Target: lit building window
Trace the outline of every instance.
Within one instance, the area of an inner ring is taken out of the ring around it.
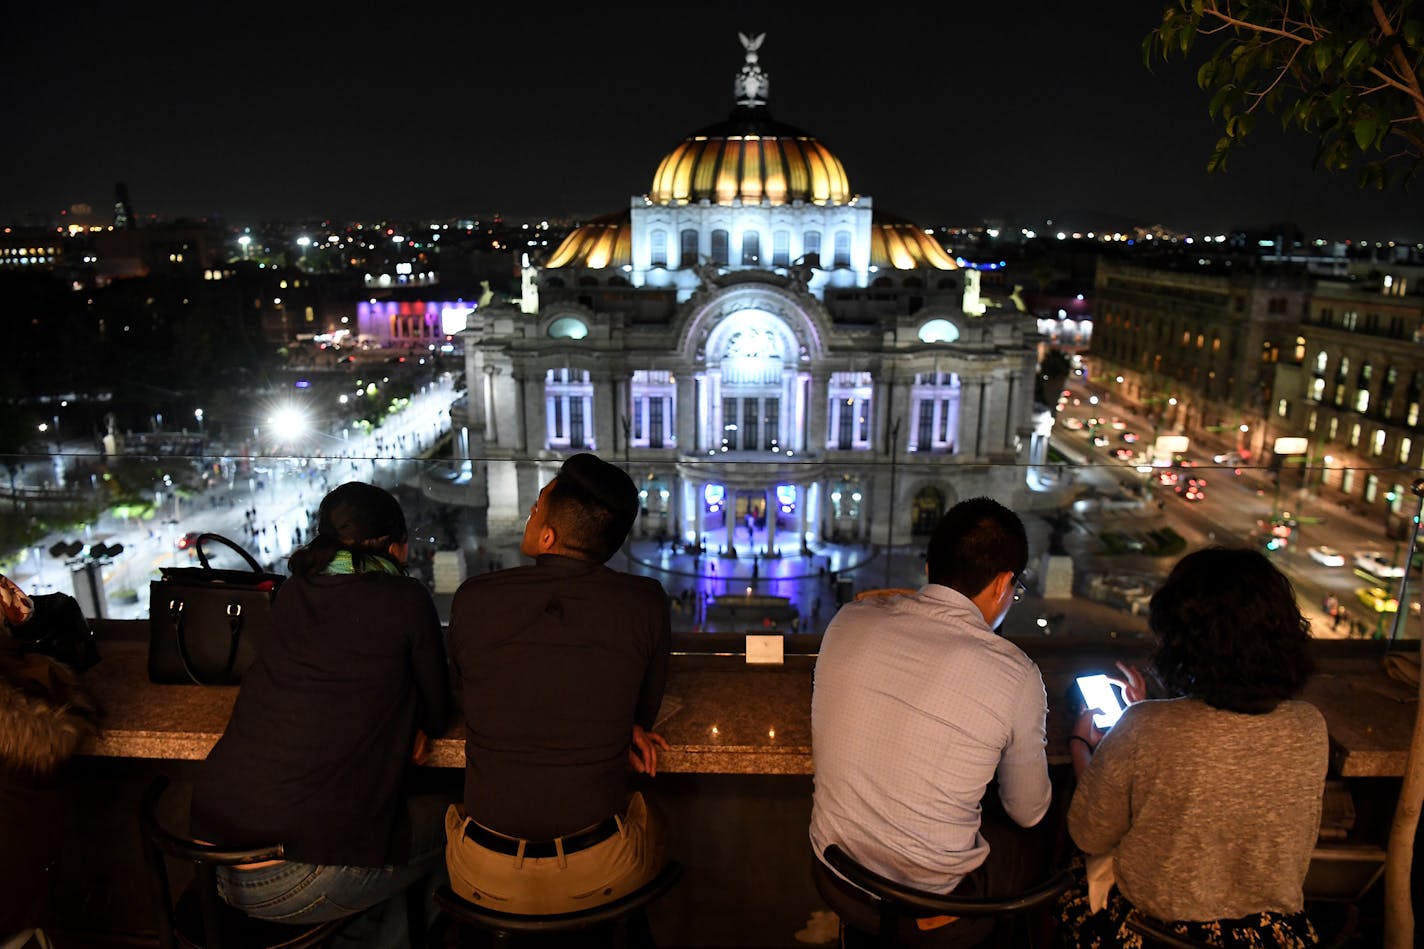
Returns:
[[[872,381],[870,372],[834,372],[828,386],[828,426],[826,448],[838,450],[867,450],[871,447],[869,442],[868,421],[872,407],[871,403]]]
[[[667,371],[638,370],[633,372],[630,382],[630,394],[632,405],[630,443],[636,447],[663,448],[675,444],[674,420],[676,399],[674,375]]]
[[[790,263],[790,233],[784,230],[780,230],[773,233],[773,246],[772,265],[778,267],[787,267]]]
[[[668,261],[667,256],[667,231],[656,229],[650,233],[650,265],[654,267],[666,267]]]
[[[742,265],[752,266],[760,263],[760,234],[755,231],[747,231],[743,236],[741,261]]]
[[[593,391],[588,371],[565,368],[547,370],[545,381],[545,394],[547,447],[596,450],[592,437],[593,413],[592,409]]]
[[[803,252],[803,256],[819,256],[821,249],[821,233],[818,231],[809,231],[804,234],[803,241],[804,245]]]
[[[718,266],[726,266],[729,261],[729,236],[727,231],[722,229],[712,230],[711,237],[711,263]]]

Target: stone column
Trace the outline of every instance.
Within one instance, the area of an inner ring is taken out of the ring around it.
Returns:
[[[499,431],[495,398],[497,369],[492,366],[484,366],[482,377],[485,395],[485,405],[482,410],[484,422],[484,436],[487,444],[499,444]]]
[[[807,549],[807,540],[806,536],[808,519],[809,495],[808,487],[798,483],[795,485],[797,500],[797,553]]]
[[[981,404],[984,385],[980,376],[961,376],[961,406],[959,416],[959,429],[956,442],[957,452],[968,458],[976,460],[982,456],[980,443],[981,421]]]
[[[828,407],[828,374],[823,370],[818,369],[811,375],[806,444],[804,449],[808,455],[815,457],[824,455],[827,441]]]
[[[520,451],[527,456],[534,455],[543,449],[546,443],[546,416],[544,398],[543,376],[527,371],[521,376],[516,376],[518,390],[521,394],[523,426],[520,440]]]
[[[991,450],[996,452],[1008,449],[1012,444],[1012,434],[1009,415],[1011,391],[1010,381],[1006,375],[995,371],[988,380],[988,392],[981,408],[981,440],[988,445],[994,446]]]
[[[616,382],[612,374],[605,372],[591,373],[592,389],[591,405],[593,441],[597,452],[607,460],[622,459],[621,439],[616,432],[621,432],[621,411],[626,411],[626,406],[620,408]]]
[[[696,388],[694,375],[690,370],[678,373],[675,392],[676,404],[675,414],[676,424],[675,438],[679,454],[686,456],[696,451],[699,440],[696,433]]]
[[[735,504],[734,499],[735,495],[724,495],[723,511],[724,515],[724,548],[730,552],[735,550],[735,536],[736,519],[734,515]]]
[[[769,553],[775,549],[776,520],[779,513],[779,501],[776,496],[776,484],[766,488],[767,505],[766,512],[766,548]]]

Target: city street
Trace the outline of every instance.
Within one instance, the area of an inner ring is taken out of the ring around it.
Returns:
[[[290,454],[266,454],[250,459],[223,455],[216,445],[207,458],[218,463],[219,474],[208,489],[185,499],[172,490],[160,499],[159,513],[149,520],[122,519],[109,512],[78,535],[52,535],[30,548],[12,578],[30,593],[75,592],[67,561],[51,557],[49,550],[58,541],[82,540],[86,544],[123,545],[123,552],[102,566],[108,619],[144,618],[148,613],[148,582],[159,578],[161,567],[198,565],[195,547],[179,544],[186,537],[203,532],[217,533],[238,542],[264,566],[285,573],[285,560],[305,539],[319,501],[331,485],[357,478],[390,487],[420,474],[420,454],[449,430],[449,407],[457,395],[452,377],[447,374],[417,392],[408,405],[371,432],[313,433],[287,447]],[[212,543],[203,548],[213,566],[246,569],[238,554]]]
[[[1069,383],[1070,396],[1057,421],[1052,444],[1067,456],[1084,462],[1076,471],[1082,480],[1102,491],[1117,491],[1142,500],[1137,509],[1088,521],[1078,517],[1082,532],[1089,536],[1126,524],[1128,530],[1143,531],[1156,524],[1168,524],[1188,539],[1188,549],[1208,543],[1237,544],[1263,548],[1273,516],[1292,517],[1298,522],[1287,545],[1269,554],[1291,579],[1316,636],[1339,637],[1349,636],[1352,619],[1371,633],[1389,635],[1395,614],[1373,610],[1356,592],[1373,586],[1354,571],[1353,558],[1357,552],[1377,551],[1396,564],[1403,562],[1408,544],[1386,538],[1384,526],[1361,517],[1299,485],[1313,481],[1302,468],[1285,468],[1279,486],[1262,459],[1239,466],[1212,460],[1238,448],[1234,440],[1216,435],[1191,441],[1177,466],[1140,471],[1145,452],[1159,431],[1133,407],[1099,398],[1095,405],[1086,386]],[[1176,558],[1131,557],[1121,562],[1123,569],[1147,569],[1163,576]],[[1411,573],[1408,597],[1414,603],[1405,637],[1418,638],[1422,630],[1418,610],[1420,577]],[[1309,550],[1323,545],[1337,551],[1344,562],[1329,566],[1310,557]],[[1200,500],[1187,500],[1177,489],[1189,478],[1204,479]],[[1325,614],[1326,598],[1333,596],[1339,604],[1335,619]],[[1112,454],[1122,449],[1134,450],[1134,458],[1124,460]],[[1388,596],[1397,596],[1398,579],[1389,580]],[[1178,484],[1163,484],[1163,471]],[[1094,446],[1094,434],[1106,443]]]
[[[1375,611],[1356,594],[1369,586],[1352,568],[1355,552],[1373,550],[1398,561],[1404,554],[1379,526],[1289,485],[1302,475],[1288,468],[1280,495],[1268,469],[1218,464],[1211,459],[1234,445],[1192,443],[1175,467],[1140,470],[1141,457],[1115,458],[1118,449],[1145,450],[1153,437],[1151,423],[1129,407],[1092,400],[1086,388],[1071,384],[1051,442],[1082,487],[1062,538],[1078,578],[1075,591],[1097,574],[1123,585],[1137,582],[1141,604],[1178,557],[1105,552],[1105,533],[1130,539],[1167,526],[1185,538],[1187,551],[1211,543],[1259,545],[1273,514],[1290,511],[1300,522],[1288,545],[1270,554],[1293,581],[1315,636],[1342,637],[1355,633],[1390,635],[1394,613]],[[74,591],[69,565],[48,553],[57,541],[80,539],[87,544],[123,545],[124,551],[102,567],[108,618],[141,618],[148,613],[148,585],[163,567],[197,564],[191,537],[204,531],[237,540],[267,568],[284,573],[286,559],[306,538],[319,499],[334,484],[357,477],[390,487],[419,482],[421,454],[447,431],[455,388],[448,374],[417,394],[409,405],[369,434],[313,435],[309,443],[289,445],[290,453],[221,460],[210,488],[186,499],[171,491],[161,497],[161,515],[142,522],[106,515],[77,538],[54,535],[31,548],[13,577],[30,592]],[[674,628],[683,631],[755,631],[769,622],[779,631],[820,632],[835,612],[839,597],[874,587],[918,587],[924,579],[923,541],[886,550],[867,544],[816,544],[799,555],[783,549],[778,557],[752,557],[750,541],[737,557],[708,557],[639,537],[613,565],[660,579],[674,601]],[[1010,635],[1146,636],[1145,611],[1094,602],[1085,596],[1046,599],[1039,579],[1005,623]],[[519,537],[465,536],[451,538],[465,548],[470,571],[520,564]],[[1164,477],[1203,479],[1199,500],[1188,501]],[[207,545],[214,566],[243,568],[238,556],[220,545]],[[1037,565],[1045,551],[1051,527],[1031,517]],[[1327,544],[1340,552],[1343,564],[1327,565],[1309,557],[1308,549]],[[782,598],[796,612],[771,620],[762,597]],[[1419,637],[1422,625],[1416,610],[1402,636]],[[1332,595],[1340,605],[1333,618],[1323,608]],[[449,594],[436,597],[448,617]],[[1388,596],[1397,595],[1398,580],[1390,581]]]

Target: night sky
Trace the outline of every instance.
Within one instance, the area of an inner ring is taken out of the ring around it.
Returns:
[[[659,160],[690,132],[726,118],[743,53],[736,33],[766,32],[760,62],[771,78],[771,115],[815,135],[842,159],[854,190],[923,225],[973,225],[988,219],[1044,229],[1047,221],[1084,229],[1156,224],[1200,233],[1294,222],[1311,238],[1424,241],[1424,182],[1410,192],[1359,192],[1352,178],[1312,170],[1313,141],[1266,117],[1224,175],[1207,176],[1204,167],[1216,137],[1190,63],[1142,64],[1139,42],[1161,16],[1156,0],[904,4],[840,18],[832,6],[797,3],[646,4],[373,3],[363,2],[113,3],[6,3],[0,15],[0,57],[6,146],[0,152],[0,222],[22,221],[82,202],[107,215],[116,180],[126,182],[138,214],[219,218],[238,226],[263,220],[587,216],[618,210],[648,188]]]

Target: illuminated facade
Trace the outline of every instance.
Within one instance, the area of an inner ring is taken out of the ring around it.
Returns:
[[[486,506],[490,532],[518,529],[540,487],[569,453],[586,449],[623,464],[644,492],[640,533],[705,544],[710,549],[798,552],[821,538],[905,544],[928,532],[944,509],[964,497],[989,494],[1020,510],[1056,504],[1058,486],[1044,468],[1050,419],[1032,400],[1038,335],[1032,316],[986,308],[978,296],[978,272],[962,268],[918,226],[875,210],[869,197],[853,193],[841,161],[814,136],[772,119],[766,107],[770,82],[757,61],[761,38],[743,38],[747,58],[735,80],[736,107],[727,120],[690,134],[657,165],[648,193],[573,232],[537,269],[526,267],[523,305],[481,307],[463,334],[468,397],[452,416],[475,504]]]

